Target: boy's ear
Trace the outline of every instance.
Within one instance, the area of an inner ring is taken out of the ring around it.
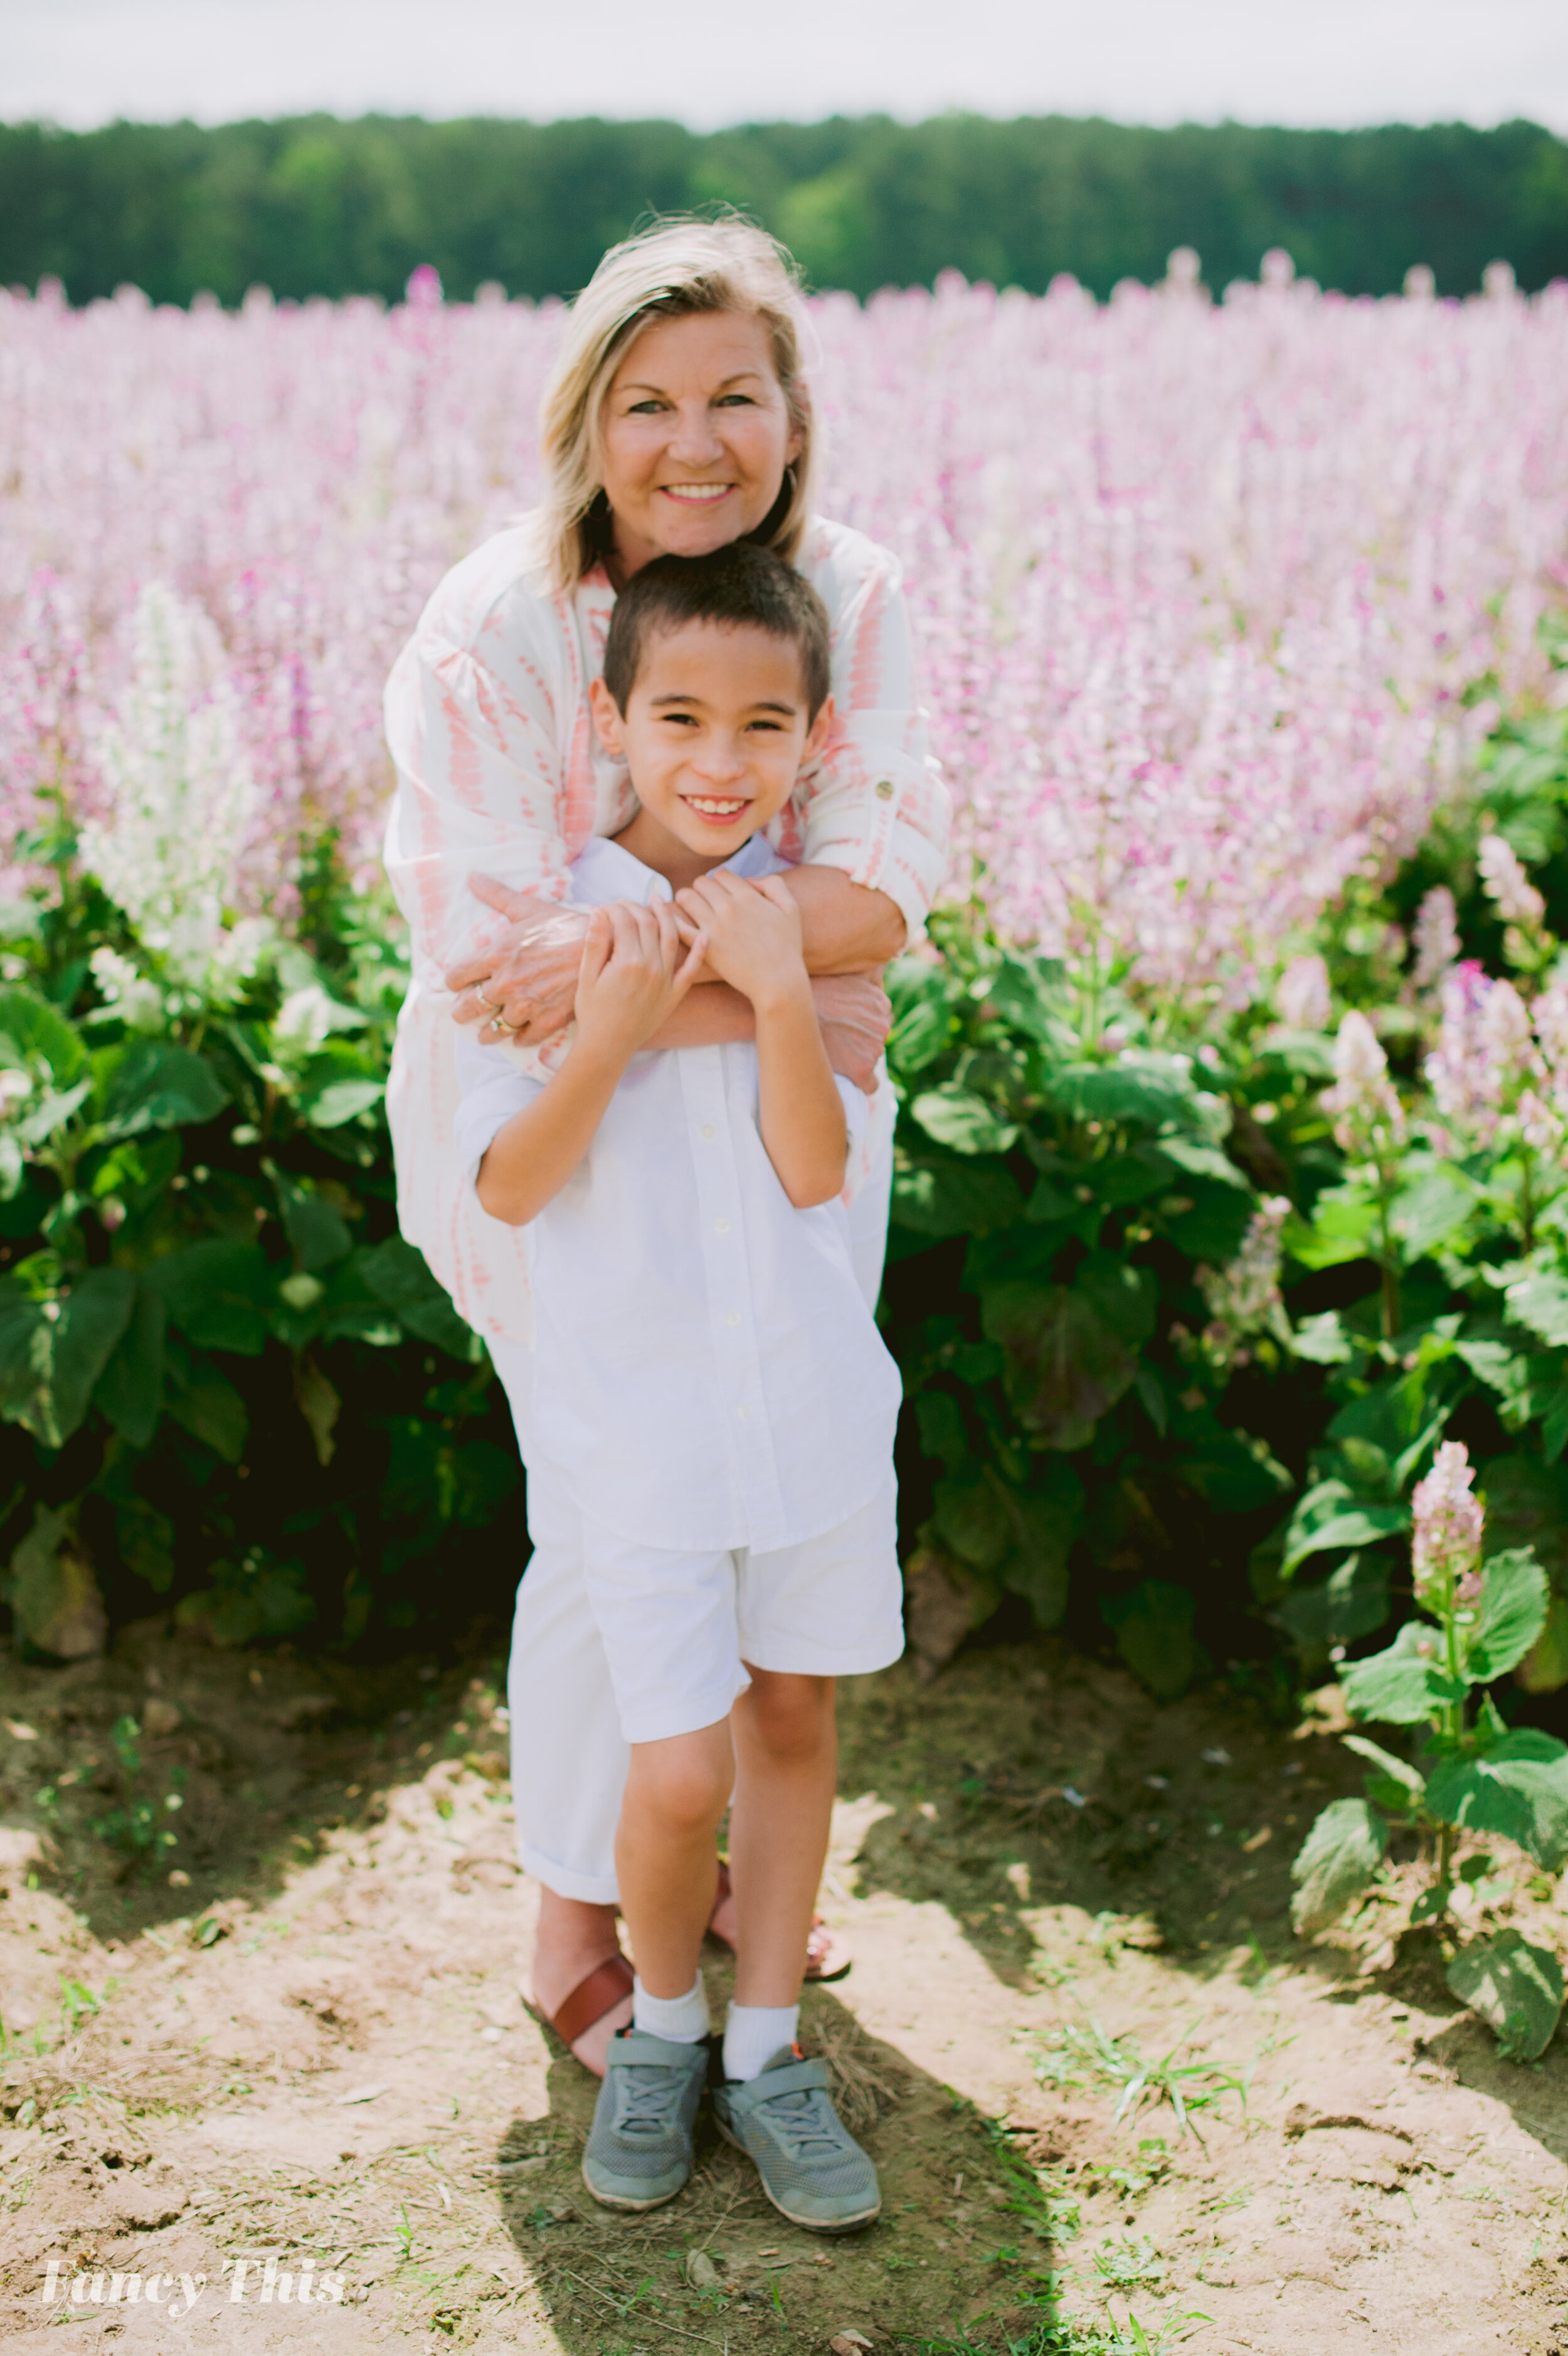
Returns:
[[[623,719],[613,696],[601,677],[591,681],[590,693],[591,709],[596,730],[604,751],[613,758],[624,757]]]
[[[810,727],[802,750],[802,766],[805,766],[816,761],[821,755],[830,737],[835,714],[834,699],[829,695],[823,703]]]

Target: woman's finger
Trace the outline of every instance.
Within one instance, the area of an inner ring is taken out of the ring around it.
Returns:
[[[605,909],[596,907],[591,914],[582,949],[580,969],[580,983],[590,987],[599,979],[610,958],[613,943],[613,930]]]

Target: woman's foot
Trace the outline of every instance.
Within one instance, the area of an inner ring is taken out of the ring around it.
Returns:
[[[569,2008],[565,2025],[571,2028],[571,1998],[602,1966],[625,1963],[620,1947],[616,1908],[568,1899],[545,1887],[541,1891],[532,1965],[523,1997],[530,2010],[552,2025],[564,2006]],[[596,2077],[604,2077],[609,2040],[632,2020],[633,2004],[629,1967],[625,1967],[624,1992],[617,1997],[608,1974],[596,1989],[610,2000],[597,2018],[590,2018],[569,2040],[571,2051]]]
[[[809,1983],[835,1982],[848,1976],[853,1961],[848,1943],[819,1916],[815,1916],[808,1938],[805,1978]],[[727,1866],[720,1862],[717,1900],[708,1927],[709,1933],[734,1952],[738,1934],[737,1912]]]

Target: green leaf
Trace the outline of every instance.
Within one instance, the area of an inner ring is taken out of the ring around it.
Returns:
[[[11,1603],[15,1615],[29,1640],[42,1650],[66,1659],[84,1658],[103,1650],[107,1623],[91,1561],[74,1535],[69,1514],[56,1512],[37,1505],[32,1527],[12,1554]]]
[[[1407,1804],[1419,1803],[1424,1795],[1425,1781],[1417,1769],[1363,1736],[1348,1735],[1341,1738],[1344,1747],[1369,1762],[1385,1780],[1401,1787],[1405,1795]]]
[[[261,1355],[269,1333],[265,1312],[273,1295],[273,1271],[259,1244],[211,1237],[152,1263],[144,1279],[164,1302],[170,1319],[198,1346],[252,1356]]]
[[[45,1000],[26,989],[0,989],[0,1065],[27,1070],[35,1061],[43,1062],[59,1086],[68,1087],[77,1079],[86,1062],[86,1052],[78,1033],[69,1020]],[[14,1055],[5,1052],[8,1046],[16,1051]]]
[[[1537,1641],[1516,1671],[1518,1684],[1527,1692],[1536,1695],[1556,1691],[1568,1682],[1568,1597],[1554,1594],[1550,1602],[1545,1624]]]
[[[1163,1218],[1165,1232],[1174,1246],[1189,1258],[1220,1268],[1234,1258],[1244,1238],[1252,1214],[1252,1194],[1204,1180],[1192,1181],[1192,1208]]]
[[[1489,1940],[1471,1943],[1452,1958],[1445,1975],[1451,1992],[1494,2029],[1505,2057],[1520,2061],[1538,2059],[1551,2040],[1562,2012],[1564,1994],[1563,1971],[1555,1954],[1525,1941],[1518,1931],[1503,1930]]]
[[[1156,1298],[1154,1277],[1111,1254],[1095,1252],[1085,1258],[1071,1288],[1022,1280],[987,1283],[981,1290],[982,1323],[987,1338],[1001,1344],[1008,1357],[1008,1387],[1024,1428],[1051,1448],[1072,1450],[1086,1444],[1100,1416],[1127,1390],[1136,1370],[1138,1348],[1152,1333]]]
[[[133,1496],[117,1509],[115,1520],[116,1543],[123,1564],[159,1593],[166,1592],[175,1579],[175,1523],[140,1497]]]
[[[886,1045],[891,1065],[899,1075],[913,1075],[933,1063],[952,1039],[955,1028],[951,1010],[943,997],[933,995],[916,1000],[896,1014]]]
[[[385,1095],[385,1082],[368,1076],[329,1080],[302,1094],[298,1103],[301,1115],[314,1129],[329,1130],[340,1127],[379,1104]]]
[[[1534,1644],[1545,1622],[1548,1598],[1547,1578],[1530,1548],[1522,1548],[1494,1556],[1484,1565],[1480,1623],[1470,1643],[1467,1661],[1468,1674],[1478,1682],[1487,1682],[1514,1668]]]
[[[353,1239],[348,1225],[338,1211],[318,1193],[294,1183],[279,1173],[276,1179],[284,1230],[303,1271],[314,1273],[346,1257],[352,1250]]]
[[[1013,1543],[1015,1531],[996,1485],[978,1470],[965,1477],[942,1479],[934,1488],[934,1521],[939,1535],[947,1547],[973,1569],[989,1574],[1000,1563]]]
[[[1355,1344],[1343,1329],[1339,1311],[1328,1311],[1302,1320],[1296,1324],[1292,1338],[1292,1347],[1296,1356],[1311,1363],[1329,1365],[1345,1363],[1353,1355]]]
[[[0,1278],[0,1416],[7,1422],[26,1422],[36,1411],[35,1403],[48,1384],[51,1359],[51,1330],[43,1302],[32,1299],[12,1278]]]
[[[149,1130],[165,1130],[212,1120],[230,1099],[209,1064],[190,1050],[153,1038],[136,1038],[95,1058],[101,1117],[110,1136],[129,1137]]]
[[[1382,1626],[1390,1612],[1387,1566],[1381,1558],[1353,1553],[1321,1583],[1294,1589],[1274,1614],[1304,1653],[1322,1655],[1334,1645],[1353,1644]]]
[[[1168,1123],[1201,1133],[1205,1123],[1189,1068],[1183,1059],[1172,1055],[1129,1050],[1115,1065],[1072,1064],[1052,1076],[1051,1086],[1053,1101],[1073,1119],[1120,1124],[1143,1124],[1157,1130]]]
[[[1447,1758],[1435,1767],[1427,1782],[1427,1806],[1437,1819],[1476,1832],[1499,1834],[1513,1841],[1549,1872],[1558,1871],[1568,1858],[1568,1750],[1554,1739],[1533,1728],[1512,1730],[1479,1755]]]
[[[891,1214],[895,1226],[933,1237],[977,1234],[1010,1225],[1023,1216],[1024,1198],[1017,1182],[1002,1163],[944,1162],[899,1168],[895,1173]]]
[[[1388,1826],[1382,1815],[1365,1800],[1343,1799],[1330,1804],[1317,1817],[1291,1868],[1297,1887],[1291,1907],[1293,1924],[1300,1935],[1309,1936],[1333,1924],[1372,1881],[1388,1850]]]
[[[230,1464],[242,1461],[249,1427],[248,1410],[240,1391],[216,1369],[198,1361],[187,1371],[171,1359],[166,1373],[166,1403],[169,1413],[193,1436]]]
[[[458,1314],[416,1248],[399,1237],[390,1237],[379,1246],[355,1252],[353,1264],[376,1295],[409,1330],[467,1363],[480,1364],[484,1345]]]
[[[1136,1676],[1160,1698],[1169,1700],[1186,1689],[1202,1658],[1193,1633],[1196,1601],[1189,1588],[1147,1579],[1125,1595],[1103,1599],[1101,1610],[1116,1640],[1118,1650]]]
[[[968,1453],[968,1440],[962,1409],[951,1392],[933,1389],[920,1392],[912,1401],[923,1452],[941,1462],[946,1475],[955,1473]]]
[[[1283,1240],[1290,1256],[1305,1268],[1318,1269],[1366,1258],[1378,1226],[1379,1214],[1376,1197],[1361,1185],[1351,1183],[1324,1190],[1317,1198],[1310,1225],[1293,1215],[1285,1223]]]
[[[916,1097],[910,1108],[912,1118],[930,1138],[952,1151],[965,1155],[1004,1154],[1018,1140],[1019,1125],[1001,1117],[986,1100],[952,1083]]]
[[[1158,1152],[1189,1176],[1206,1180],[1246,1197],[1249,1217],[1254,1192],[1249,1180],[1219,1147],[1197,1139],[1174,1135],[1160,1138]]]
[[[1348,1707],[1359,1718],[1399,1724],[1419,1723],[1463,1694],[1464,1687],[1448,1678],[1442,1666],[1440,1635],[1429,1623],[1413,1619],[1402,1627],[1393,1644],[1383,1652],[1341,1668],[1339,1675]]]
[[[1057,1456],[1047,1460],[1028,1490],[1019,1490],[990,1472],[1011,1527],[1012,1544],[994,1574],[1000,1586],[1027,1599],[1037,1627],[1044,1633],[1059,1625],[1067,1606],[1071,1552],[1083,1522],[1083,1487],[1072,1467]]]
[[[1420,1173],[1397,1197],[1392,1209],[1392,1226],[1400,1239],[1406,1262],[1413,1263],[1439,1244],[1461,1226],[1475,1207],[1475,1191],[1451,1163],[1436,1163]]]
[[[1411,1527],[1410,1509],[1401,1505],[1351,1505],[1328,1516],[1289,1542],[1281,1568],[1283,1576],[1288,1578],[1300,1562],[1317,1553],[1368,1547]]]
[[[51,1445],[59,1445],[81,1425],[94,1389],[130,1323],[138,1284],[132,1271],[106,1267],[88,1272],[60,1300],[59,1316],[53,1326],[49,1388],[48,1430],[37,1431]]]
[[[1513,1320],[1552,1347],[1568,1347],[1568,1280],[1553,1271],[1527,1274],[1508,1286],[1505,1296],[1508,1312]]]
[[[161,1300],[145,1283],[137,1283],[126,1324],[103,1367],[94,1392],[94,1401],[123,1437],[135,1447],[146,1447],[151,1441],[163,1407],[165,1308]]]

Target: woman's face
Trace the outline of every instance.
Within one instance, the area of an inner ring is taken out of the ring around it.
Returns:
[[[603,486],[613,518],[615,562],[612,569],[623,581],[658,555],[701,556],[729,543],[761,524],[777,499],[785,468],[801,448],[774,369],[770,339],[763,321],[745,314],[720,313],[656,319],[629,347],[613,379],[602,420]]]

